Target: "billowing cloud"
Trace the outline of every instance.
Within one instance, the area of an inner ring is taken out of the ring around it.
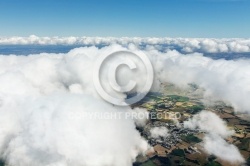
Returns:
[[[87,95],[78,95],[65,93],[61,93],[52,95],[36,97],[32,96],[22,99],[26,101],[21,101],[12,97],[7,97],[2,99],[3,103],[1,110],[1,115],[0,119],[2,128],[0,142],[1,148],[0,148],[2,156],[9,165],[34,165],[38,166],[51,165],[93,165],[97,166],[104,165],[121,165],[126,166],[132,164],[138,154],[143,154],[148,148],[147,142],[143,140],[135,128],[134,123],[132,119],[125,119],[125,117],[118,118],[114,118],[115,113],[118,117],[118,112],[126,111],[126,109],[118,109],[102,101]]]
[[[225,121],[221,120],[220,117],[215,114],[215,113],[207,111],[203,111],[198,114],[194,115],[192,119],[188,119],[190,120],[184,122],[184,127],[192,129],[199,129],[206,132],[215,134],[220,136],[224,138],[226,138],[234,133],[234,131],[228,129]]]
[[[218,157],[223,160],[233,163],[238,164],[244,163],[245,160],[244,159],[240,153],[237,147],[232,144],[227,143],[226,141],[217,135],[206,135],[204,139],[204,143],[203,145],[205,150],[208,154],[212,154]]]
[[[198,53],[184,55],[174,50],[166,53],[162,53],[153,51],[148,52],[152,58],[153,63],[156,69],[157,74],[156,75],[161,82],[170,82],[181,87],[185,87],[189,83],[194,83],[205,90],[204,97],[211,100],[221,100],[235,108],[235,111],[244,112],[249,112],[250,103],[246,101],[250,98],[250,71],[250,60],[215,60],[205,57]],[[156,58],[153,56],[157,55]]]
[[[93,67],[97,57],[109,54],[121,50],[140,51],[146,54],[152,62],[155,72],[155,79],[152,91],[157,91],[160,83],[169,82],[184,88],[190,83],[195,83],[205,90],[205,98],[221,100],[234,107],[236,111],[249,112],[250,106],[248,101],[250,92],[250,60],[229,61],[223,60],[213,60],[209,58],[203,57],[201,53],[193,53],[185,55],[175,50],[158,51],[162,49],[155,44],[181,43],[182,48],[187,43],[191,43],[191,48],[200,47],[202,40],[207,50],[212,49],[214,42],[222,42],[228,46],[227,40],[218,41],[214,39],[191,39],[125,38],[118,39],[108,38],[69,38],[54,38],[41,38],[32,36],[27,38],[0,38],[1,44],[75,44],[83,42],[98,44],[105,42],[107,44],[120,42],[121,45],[114,44],[106,47],[99,48],[94,46],[88,47],[76,48],[65,54],[52,54],[44,53],[36,55],[22,56],[11,55],[7,56],[0,56],[0,127],[0,155],[11,165],[89,165],[93,166],[112,165],[131,165],[138,154],[142,154],[148,149],[148,145],[135,128],[135,124],[142,127],[147,119],[128,118],[110,119],[120,112],[142,112],[146,114],[144,109],[120,108],[107,103],[100,98],[95,89],[92,81]],[[215,130],[219,136],[224,138],[229,134],[225,127],[224,122],[220,122],[213,114],[208,116],[222,127],[216,128],[212,125],[205,130],[200,124],[191,120],[189,126],[197,126],[208,132]],[[238,44],[249,47],[249,41],[241,39],[232,39],[229,43],[236,42],[232,47],[243,49],[236,45]],[[144,83],[139,74],[132,77],[140,84]],[[150,43],[141,50],[137,43]],[[199,115],[205,124],[211,124],[203,116]],[[221,50],[225,50],[226,46],[221,46]],[[213,153],[213,149],[207,151]],[[125,74],[127,77],[132,74]],[[205,48],[203,45],[200,49]]]
[[[190,119],[189,120],[184,122],[184,127],[192,129],[198,129],[206,133],[202,144],[204,148],[205,151],[209,154],[214,155],[218,157],[223,160],[233,163],[244,163],[244,159],[241,155],[237,147],[232,144],[227,143],[224,139],[230,136],[235,132],[233,131],[228,129],[225,122],[218,116],[214,113],[205,110],[195,115]]]
[[[146,119],[138,119],[132,116],[126,116],[125,113],[135,113],[139,112],[145,114],[145,110],[137,108],[133,110],[129,107],[116,107],[102,100],[95,91],[92,80],[92,69],[95,58],[99,53],[108,52],[120,48],[117,46],[108,48],[101,51],[97,48],[82,48],[73,50],[67,54],[42,54],[34,56],[0,56],[0,79],[1,83],[0,92],[0,98],[1,102],[0,111],[0,151],[1,157],[6,161],[8,165],[34,165],[38,166],[51,165],[85,165],[90,166],[112,165],[127,166],[132,164],[138,154],[142,154],[150,147],[147,143],[140,135],[136,128],[135,123],[138,125],[144,125]]]

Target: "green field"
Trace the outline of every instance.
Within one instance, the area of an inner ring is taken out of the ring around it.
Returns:
[[[182,140],[189,143],[194,142],[194,143],[198,143],[202,141],[202,140],[195,136],[191,134],[190,134],[186,136],[184,136],[183,135]]]

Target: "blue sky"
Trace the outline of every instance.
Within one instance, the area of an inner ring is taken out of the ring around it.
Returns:
[[[134,36],[145,37],[215,37],[220,38],[241,37],[246,38],[250,37],[250,0],[21,0],[0,0],[0,36],[28,36],[32,34],[40,36],[111,36],[119,37],[124,36],[132,37]]]

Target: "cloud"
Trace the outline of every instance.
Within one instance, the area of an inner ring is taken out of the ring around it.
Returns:
[[[204,98],[217,100],[221,100],[234,107],[236,111],[249,113],[250,107],[248,100],[250,96],[250,60],[240,60],[231,61],[223,60],[215,60],[204,57],[199,53],[183,54],[175,50],[158,51],[162,48],[156,44],[166,44],[177,43],[182,46],[213,51],[214,43],[219,42],[226,44],[229,49],[228,42],[238,41],[230,47],[243,49],[237,45],[249,46],[249,41],[244,39],[220,40],[210,39],[200,44],[204,39],[132,38],[123,38],[118,40],[122,45],[114,44],[100,48],[95,46],[76,48],[65,54],[52,54],[44,53],[35,55],[23,56],[12,55],[8,56],[0,56],[0,127],[0,155],[11,165],[89,165],[93,166],[110,165],[132,165],[137,155],[142,154],[149,148],[145,140],[141,137],[136,129],[136,125],[143,126],[148,119],[126,118],[106,120],[101,118],[93,118],[92,112],[111,117],[120,112],[142,112],[146,114],[144,109],[133,109],[129,107],[117,107],[103,101],[96,92],[92,79],[93,67],[97,57],[105,55],[122,50],[127,50],[145,53],[152,62],[155,72],[155,79],[152,91],[157,91],[161,83],[170,82],[184,89],[188,83],[195,83],[205,90]],[[69,38],[54,38],[41,38],[32,36],[27,38],[14,37],[0,39],[2,44],[35,44],[65,44],[81,42],[96,44],[105,43],[117,43],[118,39],[108,38]],[[218,119],[215,115],[207,113],[201,113],[185,124],[190,127],[198,127],[208,132],[213,131],[223,138],[231,134],[226,129],[225,124]],[[133,78],[140,86],[145,81],[138,72]],[[156,129],[156,135],[166,134],[166,130]],[[143,50],[137,44],[148,43]],[[209,125],[209,127],[203,127],[202,123]],[[220,50],[226,50],[223,45]],[[123,82],[127,77],[120,79]],[[214,153],[212,149],[207,152]],[[90,118],[85,116],[90,113]],[[218,124],[217,129],[213,124]],[[202,122],[196,122],[200,118]],[[125,76],[130,76],[125,72]]]
[[[244,163],[244,159],[241,155],[237,147],[232,144],[227,143],[223,138],[226,138],[230,136],[235,132],[233,131],[228,129],[225,122],[221,119],[214,113],[205,110],[195,115],[190,119],[184,122],[184,127],[192,129],[198,129],[206,133],[202,143],[202,145],[204,149],[208,154],[217,156],[223,160],[233,163]]]
[[[234,131],[228,129],[225,121],[221,120],[219,116],[218,116],[214,113],[206,111],[203,111],[193,116],[191,120],[190,118],[189,120],[184,122],[184,127],[192,129],[199,129],[206,132],[215,134],[220,136],[224,138],[226,138],[234,133]]]
[[[156,138],[164,137],[162,138],[164,138],[168,136],[169,135],[168,130],[166,127],[154,127],[150,129],[150,131],[151,137]]]
[[[104,102],[87,95],[78,95],[63,93],[61,94],[37,97],[32,99],[24,98],[27,101],[20,102],[19,100],[7,101],[11,99],[2,99],[4,104],[1,109],[1,125],[6,132],[1,131],[1,153],[9,165],[56,165],[94,165],[98,166],[103,165],[131,165],[137,155],[148,149],[148,144],[144,141],[136,130],[133,120],[124,118],[116,119],[91,118],[83,115],[94,113],[100,115],[103,113],[108,114],[114,114],[122,111],[126,111],[126,109],[121,110],[111,106]],[[19,101],[19,105],[10,106],[14,103]]]
[[[188,83],[193,83],[197,84],[200,88],[204,89],[204,98],[211,100],[219,100],[223,101],[227,104],[233,106],[236,112],[249,112],[250,104],[247,100],[250,96],[250,71],[250,60],[215,60],[205,57],[198,53],[188,54],[184,55],[175,50],[173,51],[168,51],[167,53],[163,53],[156,51],[148,51],[149,57],[152,57],[153,66],[155,67],[156,75],[157,79],[163,82],[169,82],[174,84],[182,88],[187,87]]]
[[[163,51],[170,49],[178,49],[185,53],[192,53],[196,52],[205,53],[250,53],[250,39],[233,38],[231,39],[196,38],[145,38],[135,37],[131,38],[125,37],[120,38],[110,37],[72,37],[74,36],[68,37],[40,37],[32,35],[28,37],[0,37],[0,45],[31,45],[33,44],[40,45],[90,45],[95,46],[102,45],[119,44],[125,46],[131,43],[138,46],[141,46],[141,49],[143,49],[145,45],[154,47],[156,49],[160,49]]]
[[[146,119],[139,119],[132,117],[126,117],[124,113],[139,112],[146,114],[144,109],[135,108],[134,110],[129,107],[116,107],[102,100],[97,94],[93,86],[92,79],[92,69],[95,57],[102,53],[112,51],[121,47],[115,46],[100,50],[94,47],[90,48],[82,48],[73,50],[66,54],[42,54],[34,56],[0,56],[0,79],[1,83],[0,92],[0,98],[1,102],[0,109],[0,151],[1,157],[6,161],[8,165],[34,165],[38,166],[51,165],[85,165],[90,166],[113,165],[125,166],[130,165],[134,162],[137,155],[142,154],[150,147],[136,129],[136,124],[141,126],[145,124]]]
[[[208,154],[212,154],[222,159],[223,160],[228,161],[232,163],[241,164],[239,163],[244,163],[245,160],[244,159],[241,155],[238,149],[233,145],[228,143],[223,139],[220,137],[216,135],[206,135],[204,139],[204,143],[203,145],[205,149],[205,150]]]

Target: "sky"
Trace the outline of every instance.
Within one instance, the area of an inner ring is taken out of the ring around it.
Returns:
[[[221,38],[250,38],[250,0],[21,0],[0,0],[0,36],[4,37],[13,36],[28,36],[33,34],[40,36],[99,36],[104,37],[108,36],[121,37],[127,36],[128,37],[198,37]]]

